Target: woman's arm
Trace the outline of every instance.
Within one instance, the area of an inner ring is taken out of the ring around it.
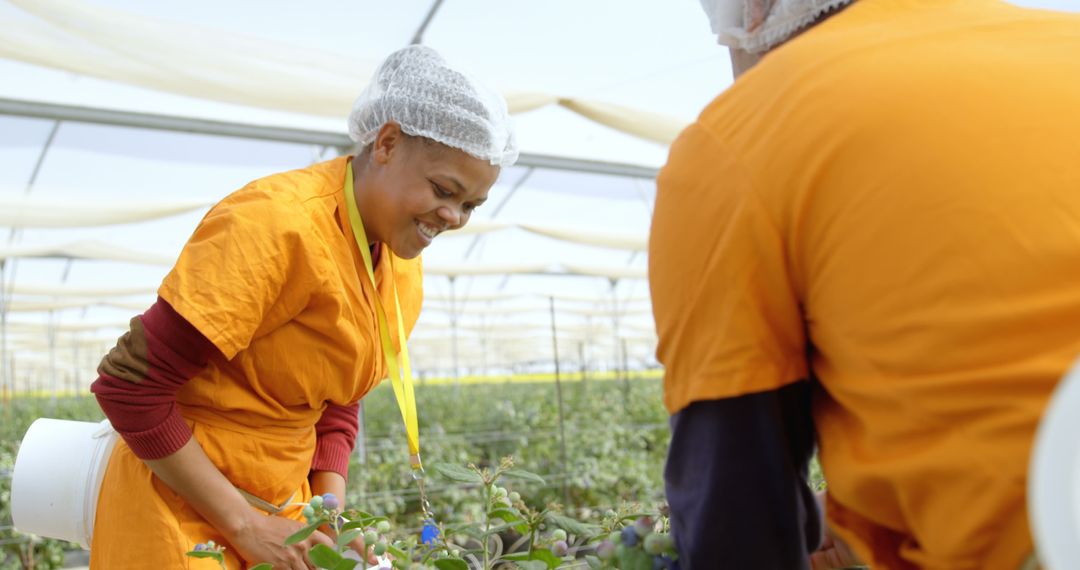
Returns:
[[[317,543],[331,543],[323,533],[316,533],[306,541],[286,548],[283,540],[302,526],[300,522],[264,515],[254,510],[205,454],[176,408],[176,391],[206,366],[216,347],[161,298],[145,314],[132,320],[131,328],[102,361],[98,378],[92,388],[104,412],[135,454],[168,486],[179,495],[227,538],[232,546],[247,560],[271,562],[275,567],[305,569],[306,549]]]
[[[340,505],[345,506],[349,457],[354,446],[358,431],[359,403],[345,406],[329,403],[316,426],[317,443],[309,479],[313,495],[334,494],[338,499]],[[350,543],[350,547],[358,553],[363,553],[366,548],[361,537]],[[325,532],[332,535],[332,530],[324,527]]]

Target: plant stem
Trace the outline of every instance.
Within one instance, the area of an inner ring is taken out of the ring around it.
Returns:
[[[484,489],[484,528],[482,550],[483,548],[483,566],[484,570],[490,570],[489,553],[489,548],[488,543],[490,538],[489,534],[490,530],[490,518],[489,514],[491,503],[491,492],[490,488],[493,483],[485,482]]]

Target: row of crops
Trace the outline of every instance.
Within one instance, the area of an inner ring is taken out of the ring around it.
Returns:
[[[588,519],[593,514],[633,502],[654,509],[662,499],[662,468],[669,435],[666,413],[661,404],[659,380],[605,380],[587,379],[568,382],[504,383],[416,386],[424,462],[437,462],[496,467],[504,456],[513,456],[517,466],[541,475],[545,482],[515,481],[513,489],[537,509],[557,502],[572,516]],[[419,507],[418,491],[409,471],[402,420],[389,386],[380,386],[364,399],[363,433],[351,466],[347,505],[389,517],[404,528],[416,524]],[[0,568],[57,568],[61,562],[63,545],[50,540],[33,540],[10,528],[9,501],[10,473],[21,436],[36,417],[96,420],[102,416],[91,396],[59,398],[22,398],[8,403],[0,412],[0,542]],[[484,507],[475,486],[431,475],[428,484],[429,499],[438,519],[465,520],[481,517]]]

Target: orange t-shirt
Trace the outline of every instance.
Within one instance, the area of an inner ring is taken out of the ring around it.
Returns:
[[[343,190],[347,157],[260,179],[224,199],[207,214],[159,290],[159,295],[221,350],[204,372],[183,386],[176,396],[185,417],[209,423],[238,424],[245,427],[312,427],[318,421],[327,402],[346,405],[358,400],[387,375],[373,305],[374,294],[349,225]],[[393,264],[405,324],[411,330],[418,316],[422,297],[421,259],[405,260],[394,257]],[[384,258],[375,269],[382,301],[392,315],[394,304],[391,288],[390,264]],[[396,344],[396,319],[390,317],[391,337]],[[303,445],[314,450],[314,431]]]
[[[874,568],[1014,569],[1031,548],[1025,513],[1026,472],[1033,434],[1049,395],[1080,349],[1080,16],[1021,9],[995,0],[861,0],[770,54],[712,103],[678,139],[660,176],[650,249],[650,278],[659,339],[658,358],[666,366],[665,403],[672,414],[695,402],[775,389],[813,374],[825,389],[813,406],[821,459],[830,490],[829,521]]]

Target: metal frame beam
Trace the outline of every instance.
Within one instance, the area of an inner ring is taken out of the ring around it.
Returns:
[[[267,126],[194,118],[37,102],[5,98],[0,98],[0,115],[8,115],[53,120],[211,135],[324,146],[345,150],[353,147],[353,143],[345,133],[296,128]],[[658,172],[657,168],[624,163],[597,161],[527,153],[522,153],[516,165],[520,166],[635,178],[654,179]]]

